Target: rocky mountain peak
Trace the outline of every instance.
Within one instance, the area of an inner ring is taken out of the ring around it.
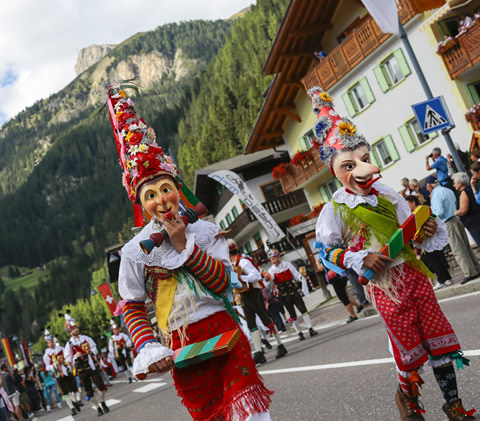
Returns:
[[[90,67],[94,64],[98,62],[108,54],[116,45],[112,44],[95,45],[95,44],[82,49],[81,49],[78,55],[77,60],[75,67],[76,74],[78,75]]]

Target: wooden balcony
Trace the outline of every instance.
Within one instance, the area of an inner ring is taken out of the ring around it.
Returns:
[[[277,250],[281,253],[284,253],[292,251],[298,248],[302,248],[303,246],[301,242],[295,239],[291,239],[287,240],[287,238],[283,238],[283,239],[277,242],[273,243],[268,243],[267,247],[270,249],[272,248]],[[249,253],[248,252],[249,256],[253,258],[257,265],[261,265],[269,261],[269,259],[265,250],[263,247]]]
[[[307,203],[307,199],[303,190],[295,191],[272,200],[261,203],[270,215],[274,215],[278,213],[295,207],[302,204]],[[251,210],[247,208],[227,227],[233,232],[229,235],[232,239],[251,223],[257,221]]]
[[[453,80],[480,61],[480,22],[475,22],[468,28],[466,32],[457,37],[453,46],[445,51],[441,54],[442,58],[451,78]]]
[[[319,150],[317,146],[313,146],[310,151],[314,159],[302,166],[293,165],[291,162],[289,165],[289,170],[285,175],[281,176],[280,180],[283,190],[288,195],[296,189],[303,183],[326,167],[322,160],[321,161]]]
[[[306,75],[300,80],[306,90],[318,85],[325,90],[329,89],[333,86],[391,36],[391,34],[384,34],[371,16],[361,26],[357,28],[341,43],[334,49],[323,59]],[[417,14],[433,8],[441,7],[445,2],[444,0],[397,0],[397,5],[400,19],[403,25]]]

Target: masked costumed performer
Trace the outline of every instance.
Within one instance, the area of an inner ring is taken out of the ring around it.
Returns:
[[[106,387],[103,381],[100,371],[99,358],[96,344],[91,337],[84,335],[80,335],[78,324],[69,314],[65,314],[66,324],[66,330],[72,335],[66,344],[65,349],[65,359],[71,364],[75,366],[76,371],[85,390],[87,396],[97,411],[98,417],[110,411],[105,402],[105,397]],[[92,386],[92,382],[97,386],[100,402],[100,406],[94,395],[94,391]]]
[[[156,144],[154,132],[137,115],[132,100],[127,98],[119,83],[108,88],[108,106],[124,173],[123,183],[131,200],[141,204],[152,220],[130,241],[123,247],[119,275],[119,291],[122,298],[122,315],[138,353],[133,364],[133,374],[142,376],[151,371],[163,372],[171,370],[177,392],[194,420],[270,420],[269,409],[272,392],[267,389],[255,368],[247,338],[242,334],[233,349],[227,353],[185,368],[176,368],[172,360],[173,350],[192,343],[197,343],[238,328],[233,308],[224,294],[227,290],[232,276],[227,244],[215,225],[201,220],[186,226],[178,214],[180,197],[177,169],[171,158]],[[170,237],[148,254],[141,251],[140,242],[164,228]],[[154,302],[158,325],[164,340],[163,344],[158,343],[148,321],[145,305],[148,296]]]
[[[131,371],[132,363],[130,353],[133,346],[132,342],[129,337],[129,336],[122,332],[120,332],[120,327],[112,320],[110,321],[112,332],[112,336],[110,337],[108,346],[109,354],[113,356],[116,362],[119,367],[124,367],[124,372],[128,378],[130,384],[132,381],[132,376]]]
[[[233,239],[229,239],[228,243],[230,258],[231,262],[245,287],[238,291],[241,296],[242,305],[249,330],[250,330],[254,347],[254,361],[257,363],[265,363],[267,360],[262,350],[261,343],[262,343],[260,330],[258,328],[256,318],[257,315],[266,328],[267,327],[274,336],[277,343],[277,348],[276,359],[280,358],[286,355],[288,351],[283,344],[272,320],[265,306],[262,291],[263,286],[262,275],[258,267],[251,257],[241,254],[237,244]]]
[[[344,269],[352,269],[361,276],[369,268],[377,274],[368,282],[368,291],[379,312],[387,331],[391,350],[395,360],[400,382],[395,398],[402,420],[424,420],[423,413],[418,397],[418,386],[423,382],[418,375],[419,369],[427,360],[432,367],[445,401],[443,409],[450,420],[476,420],[471,410],[466,412],[458,395],[455,370],[452,361],[464,362],[457,337],[450,324],[441,310],[427,276],[429,271],[416,257],[411,247],[407,243],[395,260],[377,253],[399,227],[412,214],[404,198],[392,189],[377,182],[380,170],[370,162],[370,145],[349,120],[340,118],[334,110],[332,97],[318,88],[314,88],[309,91],[317,117],[316,131],[321,157],[344,186],[335,192],[331,201],[324,206],[317,222],[316,231],[317,240],[323,244],[320,252],[323,258]],[[417,245],[428,252],[442,248],[449,242],[443,222],[437,218],[431,218],[424,224],[425,241]]]
[[[292,320],[292,324],[299,337],[300,341],[304,340],[305,338],[298,324],[295,306],[300,311],[306,326],[309,331],[310,337],[319,334],[313,329],[310,316],[304,301],[299,292],[297,281],[301,282],[305,280],[302,276],[290,262],[282,262],[279,250],[274,249],[270,249],[267,254],[272,264],[268,272],[275,285],[279,292],[280,301],[287,310]]]
[[[65,359],[65,349],[56,343],[54,339],[47,329],[45,331],[45,339],[47,346],[44,354],[43,361],[45,366],[45,370],[52,372],[60,388],[66,402],[71,411],[73,416],[80,412],[80,402],[76,380],[73,374],[73,366],[68,363]],[[50,395],[47,398],[47,410],[50,410]]]

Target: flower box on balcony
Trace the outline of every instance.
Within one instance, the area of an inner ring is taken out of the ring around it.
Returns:
[[[272,175],[273,178],[278,180],[279,179],[283,176],[287,174],[290,170],[289,165],[288,163],[280,163],[280,164],[273,168]]]
[[[291,159],[291,163],[296,166],[300,166],[301,167],[306,168],[313,163],[313,157],[311,151],[298,151]]]
[[[438,55],[442,55],[445,52],[456,45],[456,41],[451,37],[448,37],[446,38],[438,44],[437,53]]]
[[[477,104],[472,107],[465,113],[465,117],[466,121],[470,123],[474,131],[480,130],[480,104]]]

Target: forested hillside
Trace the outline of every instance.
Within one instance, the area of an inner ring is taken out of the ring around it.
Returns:
[[[135,35],[116,47],[97,63],[82,73],[63,90],[27,109],[2,127],[0,134],[0,266],[13,265],[32,268],[41,262],[47,265],[47,275],[41,283],[27,291],[7,289],[0,295],[0,330],[5,334],[20,334],[30,339],[37,338],[52,312],[79,299],[89,300],[92,283],[92,271],[99,268],[104,258],[103,249],[128,237],[132,223],[132,209],[121,183],[121,172],[106,109],[98,113],[105,99],[105,88],[110,81],[139,77],[140,94],[133,97],[140,115],[156,130],[158,142],[166,149],[172,147],[184,176],[191,184],[195,170],[242,152],[263,100],[262,95],[271,79],[263,76],[262,67],[286,7],[287,0],[258,0],[257,4],[234,21],[193,22],[165,25],[153,31]]]
[[[103,263],[105,247],[126,239],[133,224],[132,207],[121,184],[121,172],[107,110],[99,111],[106,98],[105,89],[110,81],[143,76],[138,80],[142,90],[134,99],[140,113],[156,131],[158,142],[167,149],[177,131],[178,122],[185,112],[184,103],[189,101],[189,87],[214,54],[223,45],[233,22],[215,21],[200,21],[165,25],[153,31],[136,35],[118,46],[99,62],[81,74],[61,91],[27,109],[3,126],[0,132],[0,266],[9,265],[33,267],[41,263],[47,264],[46,275],[41,283],[31,289],[6,289],[0,296],[0,330],[4,334],[19,334],[31,339],[38,337],[50,312],[78,299],[90,297],[92,270]]]
[[[272,78],[264,76],[262,68],[286,8],[287,0],[258,0],[256,5],[232,28],[231,36],[202,75],[192,95],[192,101],[185,116],[180,123],[177,137],[178,159],[186,181],[192,184],[194,171],[215,162],[230,158],[243,151],[263,101],[262,95]]]

